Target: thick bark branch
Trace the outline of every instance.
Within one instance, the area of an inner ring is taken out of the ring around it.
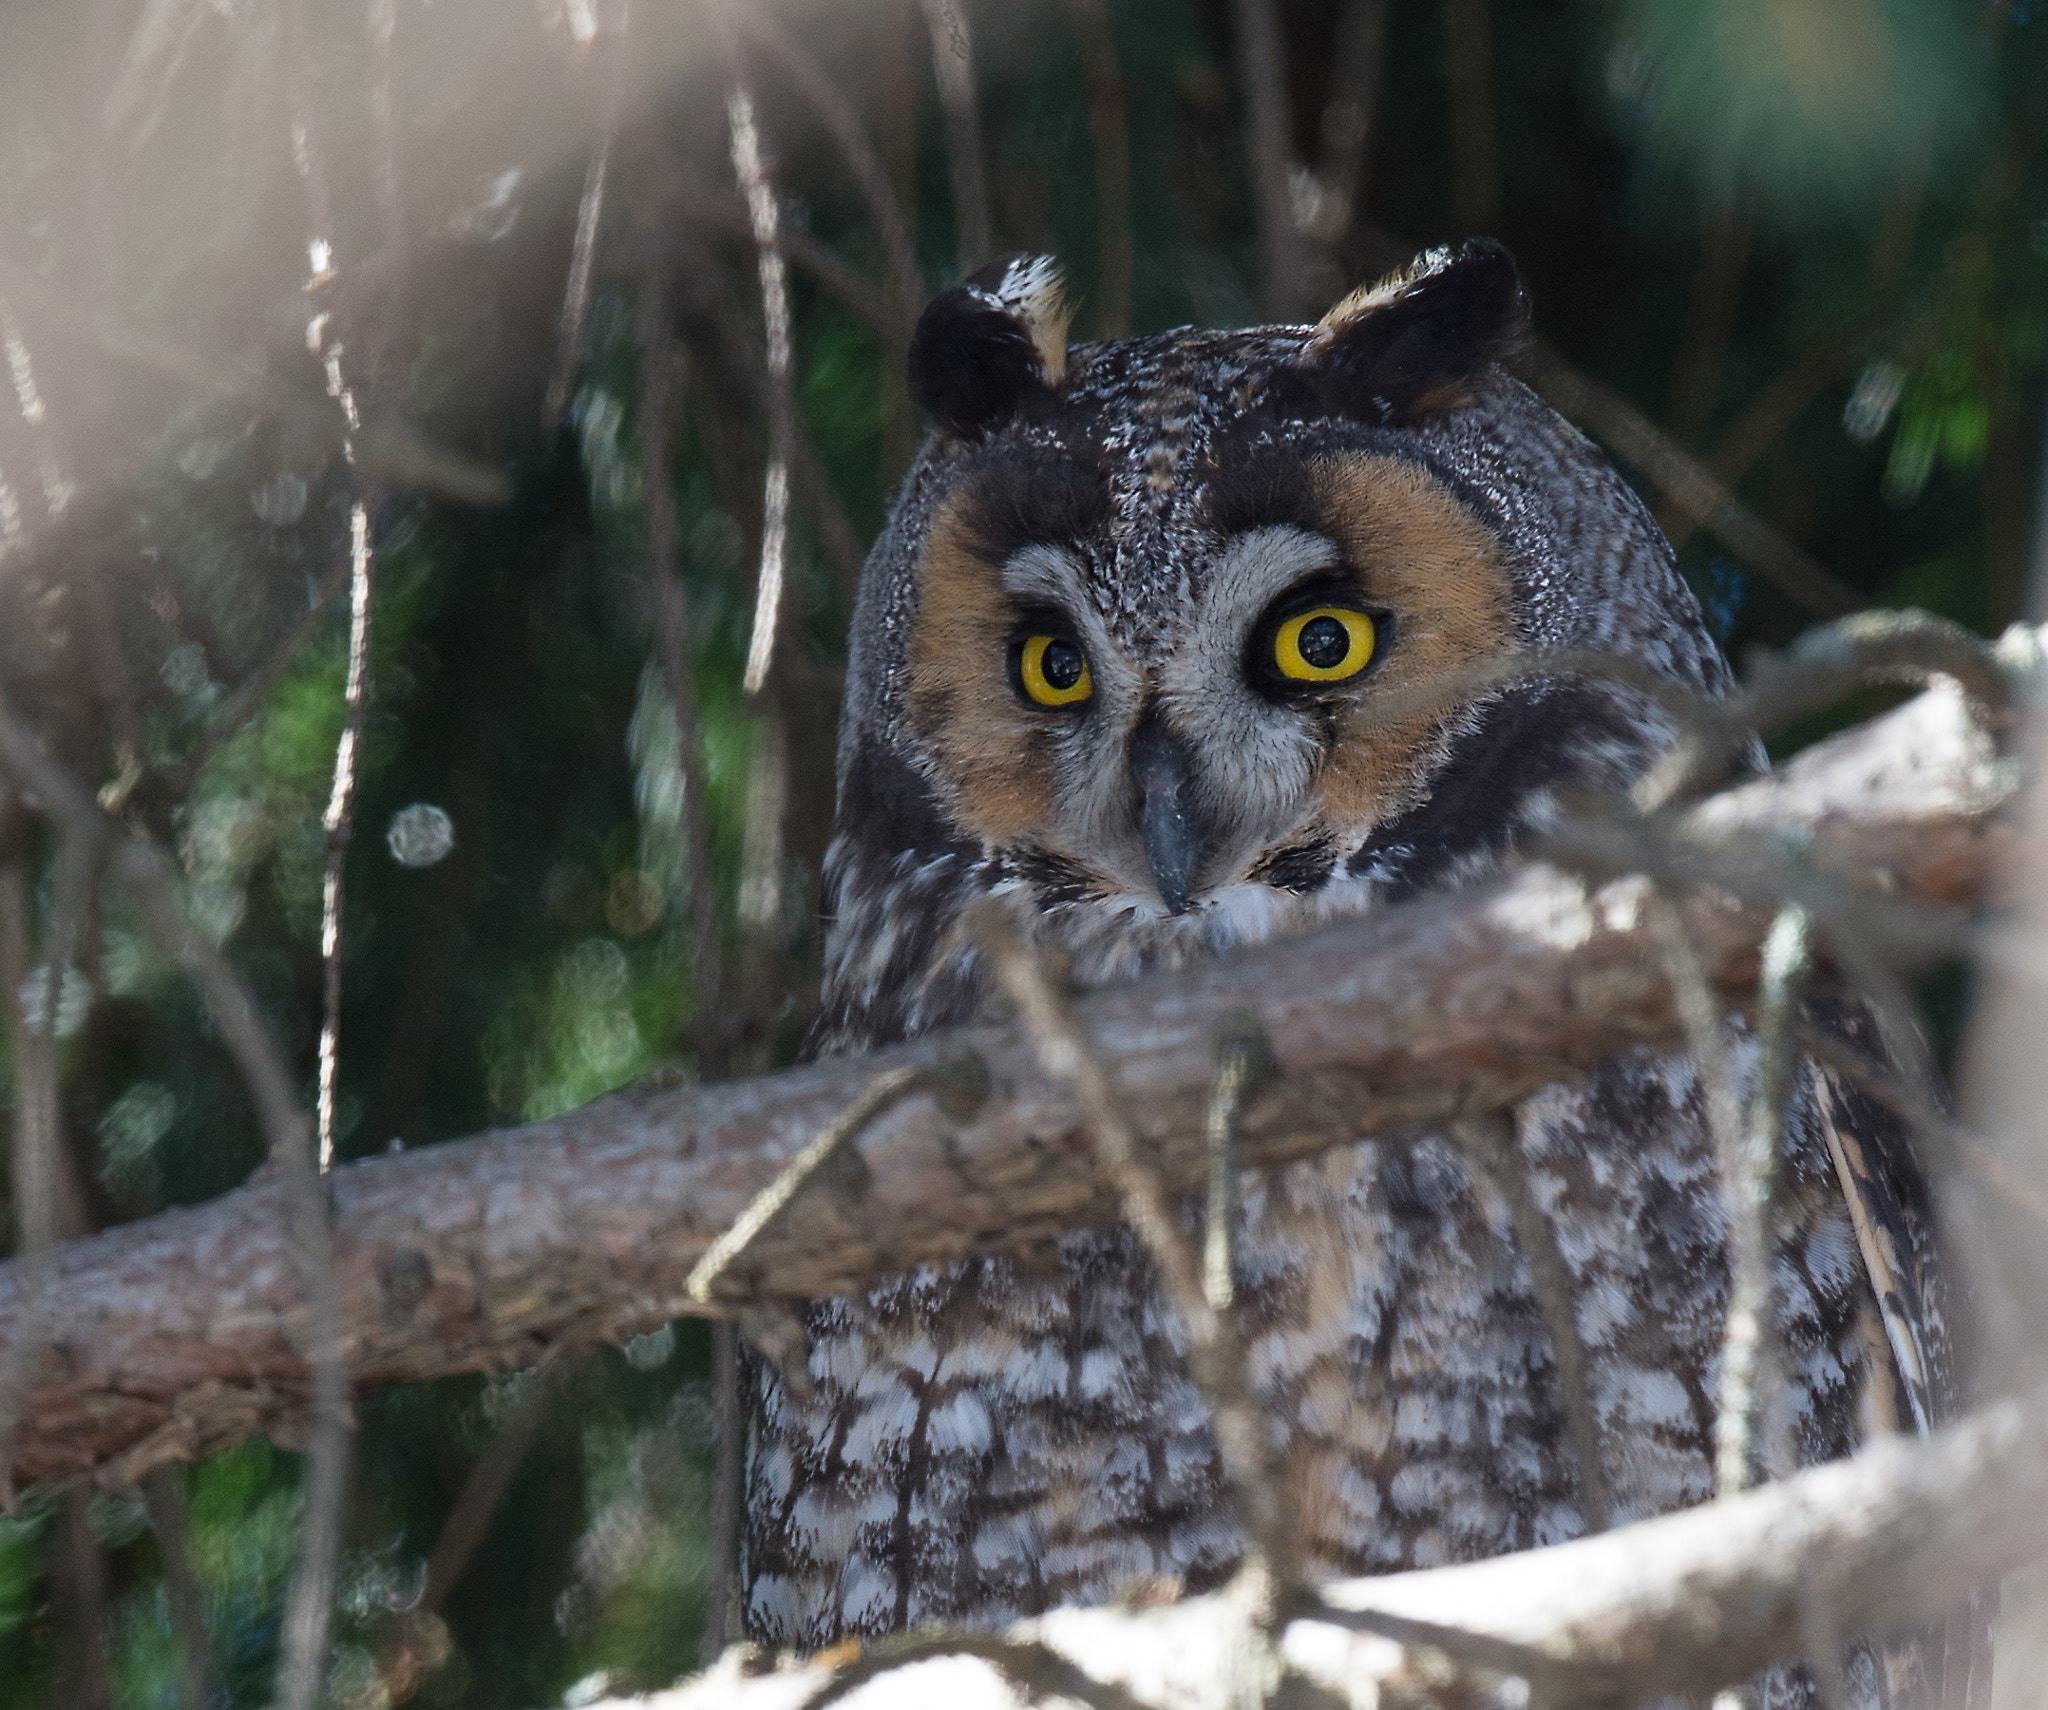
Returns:
[[[1171,1189],[1197,1190],[1206,1178],[1203,1114],[1217,1036],[1255,1015],[1272,1043],[1279,1073],[1247,1106],[1240,1145],[1245,1164],[1274,1164],[1369,1134],[1389,1135],[1499,1110],[1630,1045],[1669,1045],[1681,1032],[1629,879],[1596,889],[1537,866],[1460,896],[1429,900],[1164,979],[1091,995],[1079,1006],[1149,1159]],[[695,1311],[684,1281],[706,1249],[794,1154],[882,1069],[938,1060],[943,1040],[716,1086],[619,1094],[559,1119],[336,1169],[330,1178],[350,1380],[375,1385],[534,1362],[562,1345],[616,1337]],[[262,1179],[204,1206],[166,1213],[57,1250],[10,1457],[16,1484],[84,1475],[127,1487],[153,1467],[264,1431],[289,1440],[306,1409],[305,1302],[275,1179]],[[711,1309],[770,1294],[798,1299],[896,1269],[1032,1240],[1115,1216],[1070,1089],[1050,1082],[1017,1029],[982,1028],[958,1037],[985,1059],[993,1092],[971,1120],[951,1121],[927,1093],[878,1118],[861,1141],[862,1186],[802,1194],[721,1278]],[[1714,798],[1684,822],[1704,835],[1784,838],[1820,866],[1878,875],[1887,899],[1964,903],[1983,892],[2000,832],[1991,814],[2007,788],[1990,743],[1952,689],[1935,688],[1887,717],[1811,750],[1784,774]],[[1689,921],[1705,967],[1731,1003],[1748,1002],[1769,910],[1698,899]],[[22,1332],[22,1275],[0,1265],[0,1370]]]
[[[1524,1702],[1525,1694],[1485,1691],[1487,1672],[1523,1677],[1548,1704],[1630,1705],[1661,1691],[1704,1694],[1799,1653],[1803,1606],[1822,1600],[1846,1635],[1940,1617],[1977,1585],[2048,1549],[2039,1519],[2048,1501],[2048,1398],[2003,1402],[1923,1445],[1890,1438],[1858,1456],[1737,1497],[1561,1545],[1466,1565],[1331,1583],[1280,1635],[1281,1655],[1340,1705],[1491,1705]],[[1250,1613],[1229,1590],[1148,1612],[1115,1607],[1061,1610],[1011,1628],[1007,1670],[970,1656],[928,1661],[880,1677],[834,1701],[853,1710],[1024,1710],[1035,1658],[1049,1654],[1101,1688],[1120,1689],[1138,1703],[1190,1710],[1235,1706],[1256,1645]],[[636,1703],[644,1710],[797,1710],[825,1690],[833,1672],[821,1664],[748,1679],[737,1651],[720,1669]],[[1426,1642],[1486,1673],[1453,1680],[1395,1639]]]

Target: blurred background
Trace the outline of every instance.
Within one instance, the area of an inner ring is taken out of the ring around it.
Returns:
[[[811,1011],[843,632],[860,560],[921,435],[901,377],[921,297],[998,254],[1055,253],[1078,301],[1077,336],[1306,317],[1422,246],[1485,232],[1520,257],[1541,342],[1528,374],[1638,481],[1731,654],[1857,604],[1928,606],[1990,635],[2022,612],[2040,501],[2048,263],[2048,4],[2000,0],[742,0],[0,0],[0,691],[106,804],[177,852],[191,910],[256,990],[312,1096],[322,1001],[323,824],[345,712],[357,508],[373,572],[359,780],[343,893],[336,1155],[346,1158],[555,1114],[642,1076],[715,1078],[789,1061]],[[670,1680],[699,1658],[716,1424],[705,1327],[688,1322],[534,1375],[468,1378],[362,1396],[330,1696],[337,1706],[542,1706]],[[262,1440],[151,1480],[147,1501],[33,1495],[0,1521],[0,1707],[267,1705],[300,1509],[301,1458]],[[226,1051],[114,891],[88,898],[52,977],[53,847],[15,798],[0,806],[0,990],[40,993],[6,1038],[10,1083],[38,1025],[57,1038],[56,1233],[75,1234],[223,1192],[259,1165],[264,1145]],[[1928,993],[1951,1042],[1968,995],[1960,978]]]

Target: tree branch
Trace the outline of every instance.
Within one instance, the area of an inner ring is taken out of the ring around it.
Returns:
[[[1076,1006],[1147,1156],[1170,1191],[1198,1191],[1209,1174],[1204,1120],[1217,1037],[1252,1015],[1275,1046],[1277,1077],[1246,1104],[1238,1147],[1246,1166],[1273,1165],[1369,1134],[1390,1135],[1502,1110],[1633,1045],[1673,1045],[1683,1035],[1643,917],[1640,879],[1594,889],[1536,866],[1458,896],[1430,899],[1172,977],[1090,995]],[[721,1232],[877,1071],[940,1061],[960,1035],[711,1087],[623,1093],[547,1123],[339,1167],[331,1176],[346,1363],[356,1383],[379,1384],[530,1363],[555,1346],[626,1335],[694,1311],[685,1278]],[[258,1431],[294,1432],[308,1396],[306,1275],[275,1201],[285,1183],[265,1178],[203,1207],[173,1211],[56,1249],[38,1338],[51,1351],[22,1400],[12,1470],[18,1483],[89,1475],[112,1487]],[[1042,1073],[1028,1038],[1015,1027],[966,1034],[991,1071],[988,1104],[962,1121],[921,1093],[875,1121],[863,1138],[864,1194],[802,1196],[722,1278],[718,1304],[836,1292],[865,1277],[1033,1241],[1119,1215],[1094,1163],[1077,1097]],[[1881,874],[1888,898],[1953,903],[1981,896],[2005,836],[1993,814],[2012,786],[1960,692],[1945,686],[1803,754],[1782,774],[1712,798],[1679,823],[1719,836],[1794,838],[1836,876]],[[1773,905],[1698,897],[1685,916],[1704,968],[1729,1003],[1748,1003]],[[24,1275],[0,1265],[0,1362],[23,1331]]]

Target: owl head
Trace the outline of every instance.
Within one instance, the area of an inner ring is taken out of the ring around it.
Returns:
[[[1402,274],[1345,298],[1316,325],[1171,333],[1069,347],[1058,269],[1044,257],[1000,262],[940,295],[924,311],[909,352],[910,392],[935,424],[865,568],[854,619],[826,888],[826,982],[815,1047],[876,1043],[963,1019],[981,991],[974,955],[950,928],[979,894],[1010,892],[1083,982],[1108,980],[1299,927],[1486,869],[1542,814],[1560,786],[1615,787],[1639,771],[1666,735],[1646,702],[1604,682],[1559,676],[1482,688],[1485,662],[1522,650],[1584,646],[1625,655],[1696,689],[1718,692],[1726,673],[1655,522],[1599,453],[1502,367],[1527,339],[1527,303],[1512,259],[1496,244],[1430,251]]]

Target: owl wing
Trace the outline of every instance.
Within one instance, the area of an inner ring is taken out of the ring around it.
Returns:
[[[1903,1409],[1922,1438],[1955,1410],[1953,1361],[1924,1183],[1900,1172],[1902,1124],[1832,1069],[1822,1067],[1817,1074],[1816,1111],[1884,1327]]]
[[[1950,1317],[1953,1285],[1940,1264],[1933,1194],[1914,1154],[1910,1132],[1900,1118],[1834,1069],[1818,1067],[1815,1080],[1815,1113],[1846,1203],[1892,1357],[1901,1419],[1910,1418],[1917,1436],[1925,1437],[1960,1413],[1963,1392]],[[1997,1614],[1997,1588],[1973,1590],[1966,1605],[1920,1637],[1932,1703],[1946,1710],[1980,1710],[1991,1703],[1992,1636]],[[1868,1015],[1854,1011],[1826,1017],[1830,1029],[1873,1057],[1882,1055]]]

